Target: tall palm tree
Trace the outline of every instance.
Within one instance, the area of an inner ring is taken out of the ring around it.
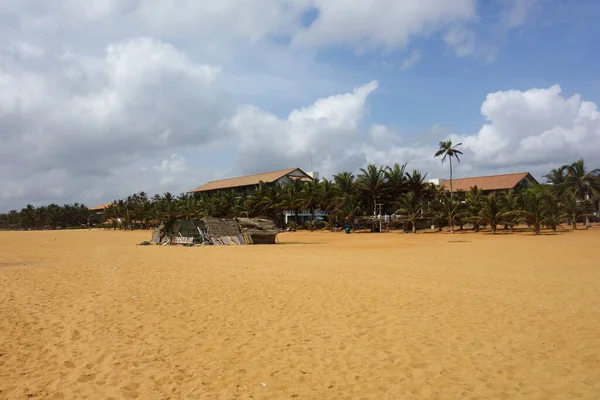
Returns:
[[[295,222],[298,224],[299,222],[299,213],[303,207],[303,200],[302,196],[303,188],[303,183],[299,180],[294,180],[284,185],[282,190],[281,197],[281,202],[280,204],[282,208],[291,212],[294,213]]]
[[[377,211],[377,200],[380,199],[385,189],[384,172],[383,167],[370,164],[365,168],[361,168],[357,181],[357,188],[365,204],[371,204],[373,207],[373,215],[376,215]]]
[[[337,196],[338,192],[333,182],[323,178],[320,182],[321,188],[321,195],[318,207],[321,211],[325,212],[329,217],[329,221],[331,229],[333,229],[333,224],[332,217],[335,217],[333,211],[335,208]]]
[[[334,183],[338,191],[342,194],[351,194],[355,192],[356,186],[356,180],[354,174],[350,172],[345,171],[334,175]]]
[[[319,207],[323,194],[323,188],[321,184],[317,179],[312,181],[304,184],[301,192],[302,208],[310,211],[311,215],[311,221],[315,222],[315,217],[316,211]]]
[[[386,187],[388,200],[394,202],[398,200],[401,194],[407,191],[407,183],[406,168],[407,164],[406,163],[402,165],[395,163],[392,167],[388,166],[384,169],[384,176]]]
[[[456,158],[457,162],[460,162],[459,154],[460,155],[464,154],[456,148],[462,145],[462,142],[455,145],[452,143],[451,139],[447,139],[449,140],[439,142],[439,148],[433,157],[438,157],[443,156],[442,163],[444,163],[447,159],[449,160],[450,174],[450,192],[452,197],[453,193],[453,189],[452,184],[453,175],[452,158]]]

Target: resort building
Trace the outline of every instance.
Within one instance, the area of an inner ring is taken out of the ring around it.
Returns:
[[[112,204],[110,203],[105,203],[107,204],[103,204],[88,208],[88,210],[93,212],[97,215],[103,215],[106,209],[107,208]]]
[[[455,193],[463,193],[468,192],[471,188],[476,186],[481,189],[483,194],[488,194],[494,192],[498,192],[514,190],[518,190],[534,184],[538,183],[536,179],[528,172],[523,172],[519,173],[506,174],[475,177],[452,179],[452,191]],[[430,179],[429,182],[434,184],[443,186],[446,191],[450,192],[450,180]]]
[[[292,168],[287,169],[250,175],[219,180],[211,181],[190,191],[190,193],[195,193],[216,194],[220,192],[229,192],[233,191],[240,195],[244,194],[251,195],[256,189],[261,181],[269,185],[274,185],[278,184],[283,185],[290,182],[298,180],[305,182],[309,182],[320,179],[318,172],[305,172],[299,168]],[[308,211],[304,211],[299,214],[299,221],[296,223],[302,223],[311,220],[311,215]],[[293,213],[285,213],[285,223],[293,221],[295,217]],[[316,218],[321,219],[327,215],[321,212],[316,212]]]

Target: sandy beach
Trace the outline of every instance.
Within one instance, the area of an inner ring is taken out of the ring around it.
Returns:
[[[78,231],[0,232],[0,399],[46,398],[51,399],[252,399],[595,399],[600,397],[600,228],[589,231],[567,232],[553,235],[417,234],[284,233],[279,236],[281,245],[184,248],[134,245],[151,237],[149,232]]]

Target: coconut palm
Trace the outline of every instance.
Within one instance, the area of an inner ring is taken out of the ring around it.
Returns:
[[[465,200],[466,210],[469,216],[467,219],[473,222],[473,230],[478,233],[481,218],[480,217],[480,213],[483,207],[483,199],[484,197],[481,190],[476,185],[467,192],[465,196]]]
[[[333,182],[323,178],[320,182],[321,188],[321,195],[318,207],[322,211],[330,216],[330,223],[332,222],[331,219],[335,205],[336,199],[338,192]]]
[[[506,230],[507,226],[512,234],[515,225],[517,224],[519,219],[517,214],[515,212],[521,209],[521,199],[518,194],[512,190],[506,192],[502,192],[499,198],[499,202],[503,213],[503,221]]]
[[[574,194],[571,195],[565,195],[560,201],[559,205],[562,212],[561,218],[566,218],[571,222],[573,230],[577,230],[577,220],[583,217],[588,216],[591,210],[592,204],[587,200],[580,201]]]
[[[459,143],[455,145],[452,143],[451,139],[447,139],[449,140],[439,142],[439,148],[433,157],[438,157],[443,156],[442,163],[444,163],[447,159],[449,160],[450,174],[450,192],[452,197],[453,193],[453,189],[452,184],[453,175],[452,158],[456,158],[457,162],[460,162],[459,154],[460,155],[464,154],[456,148],[463,144]]]
[[[454,233],[454,225],[457,219],[465,215],[463,208],[464,206],[462,202],[456,200],[452,197],[447,196],[445,193],[441,192],[438,196],[435,205],[437,213],[439,217],[445,219],[449,224],[451,233]]]
[[[350,172],[345,171],[334,175],[334,184],[338,191],[342,194],[353,194],[356,189],[356,180],[354,174]]]
[[[308,210],[311,214],[311,221],[315,222],[315,218],[316,210],[319,208],[323,194],[323,188],[321,184],[317,179],[312,181],[304,184],[301,193],[302,209]]]
[[[421,198],[417,197],[413,192],[407,192],[400,195],[398,202],[399,209],[394,213],[400,215],[400,219],[403,221],[410,222],[412,229],[412,233],[416,233],[417,227],[417,221],[422,220],[425,216],[424,208],[424,204]]]
[[[299,180],[294,180],[284,185],[281,192],[281,199],[280,206],[284,209],[293,213],[294,213],[294,220],[298,225],[299,221],[299,213],[303,207],[303,194],[304,184]]]
[[[481,208],[479,211],[478,215],[480,218],[480,222],[486,223],[490,225],[492,234],[495,234],[497,229],[497,225],[504,221],[505,214],[502,209],[502,205],[500,200],[494,192],[488,195],[481,198]]]
[[[377,214],[377,202],[382,196],[385,190],[384,171],[383,167],[370,164],[365,168],[361,168],[357,180],[357,186],[358,192],[362,199],[365,205],[373,205],[373,215]]]
[[[353,194],[343,194],[342,197],[338,198],[338,201],[334,208],[334,213],[339,214],[350,227],[354,230],[355,221],[356,217],[362,213],[362,209],[359,201],[357,196]]]
[[[543,176],[547,179],[547,182],[557,186],[564,184],[566,176],[567,168],[566,164],[562,166],[551,170],[551,172]]]
[[[387,196],[389,200],[394,201],[398,199],[402,193],[406,192],[407,188],[406,163],[402,165],[396,163],[392,166],[386,166],[383,172],[385,181]]]
[[[548,191],[540,186],[532,186],[523,191],[522,196],[522,209],[507,213],[510,215],[516,216],[524,221],[531,227],[532,227],[535,235],[539,235],[542,225],[550,226],[551,227],[556,225],[554,217],[548,208]]]
[[[590,200],[594,197],[600,195],[600,169],[595,169],[591,171],[587,171],[583,158],[566,167],[567,170],[564,182],[562,185],[562,196],[573,196],[581,201]],[[586,226],[589,226],[589,219],[586,215]]]

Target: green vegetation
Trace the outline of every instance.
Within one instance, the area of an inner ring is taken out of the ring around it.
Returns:
[[[261,182],[252,195],[226,191],[212,195],[198,193],[174,195],[167,193],[150,197],[143,191],[115,201],[102,213],[90,211],[84,205],[78,204],[59,206],[54,204],[38,207],[28,205],[20,211],[13,210],[0,216],[0,229],[60,229],[102,225],[120,229],[144,229],[176,218],[197,219],[204,217],[265,217],[274,220],[278,226],[284,227],[284,212],[297,216],[302,210],[311,214],[312,220],[304,228],[312,230],[326,226],[332,230],[336,225],[354,227],[357,221],[380,213],[396,216],[396,222],[402,223],[407,231],[416,232],[419,226],[446,226],[453,232],[469,223],[476,232],[483,226],[489,226],[494,234],[499,226],[511,231],[516,224],[526,223],[536,235],[543,228],[557,229],[564,222],[576,229],[576,222],[589,224],[593,209],[600,196],[600,169],[588,171],[582,159],[571,164],[552,170],[546,177],[549,183],[528,187],[518,192],[483,193],[477,186],[464,193],[458,192],[451,196],[441,187],[426,182],[426,175],[417,170],[406,172],[406,164],[389,166],[368,165],[356,175],[346,171],[334,175],[332,180],[323,180],[306,183],[297,180],[282,186]],[[436,154],[451,158],[461,154],[451,142],[444,142]],[[314,219],[318,209],[327,212],[329,220],[321,224]],[[291,227],[303,228],[292,222]]]

